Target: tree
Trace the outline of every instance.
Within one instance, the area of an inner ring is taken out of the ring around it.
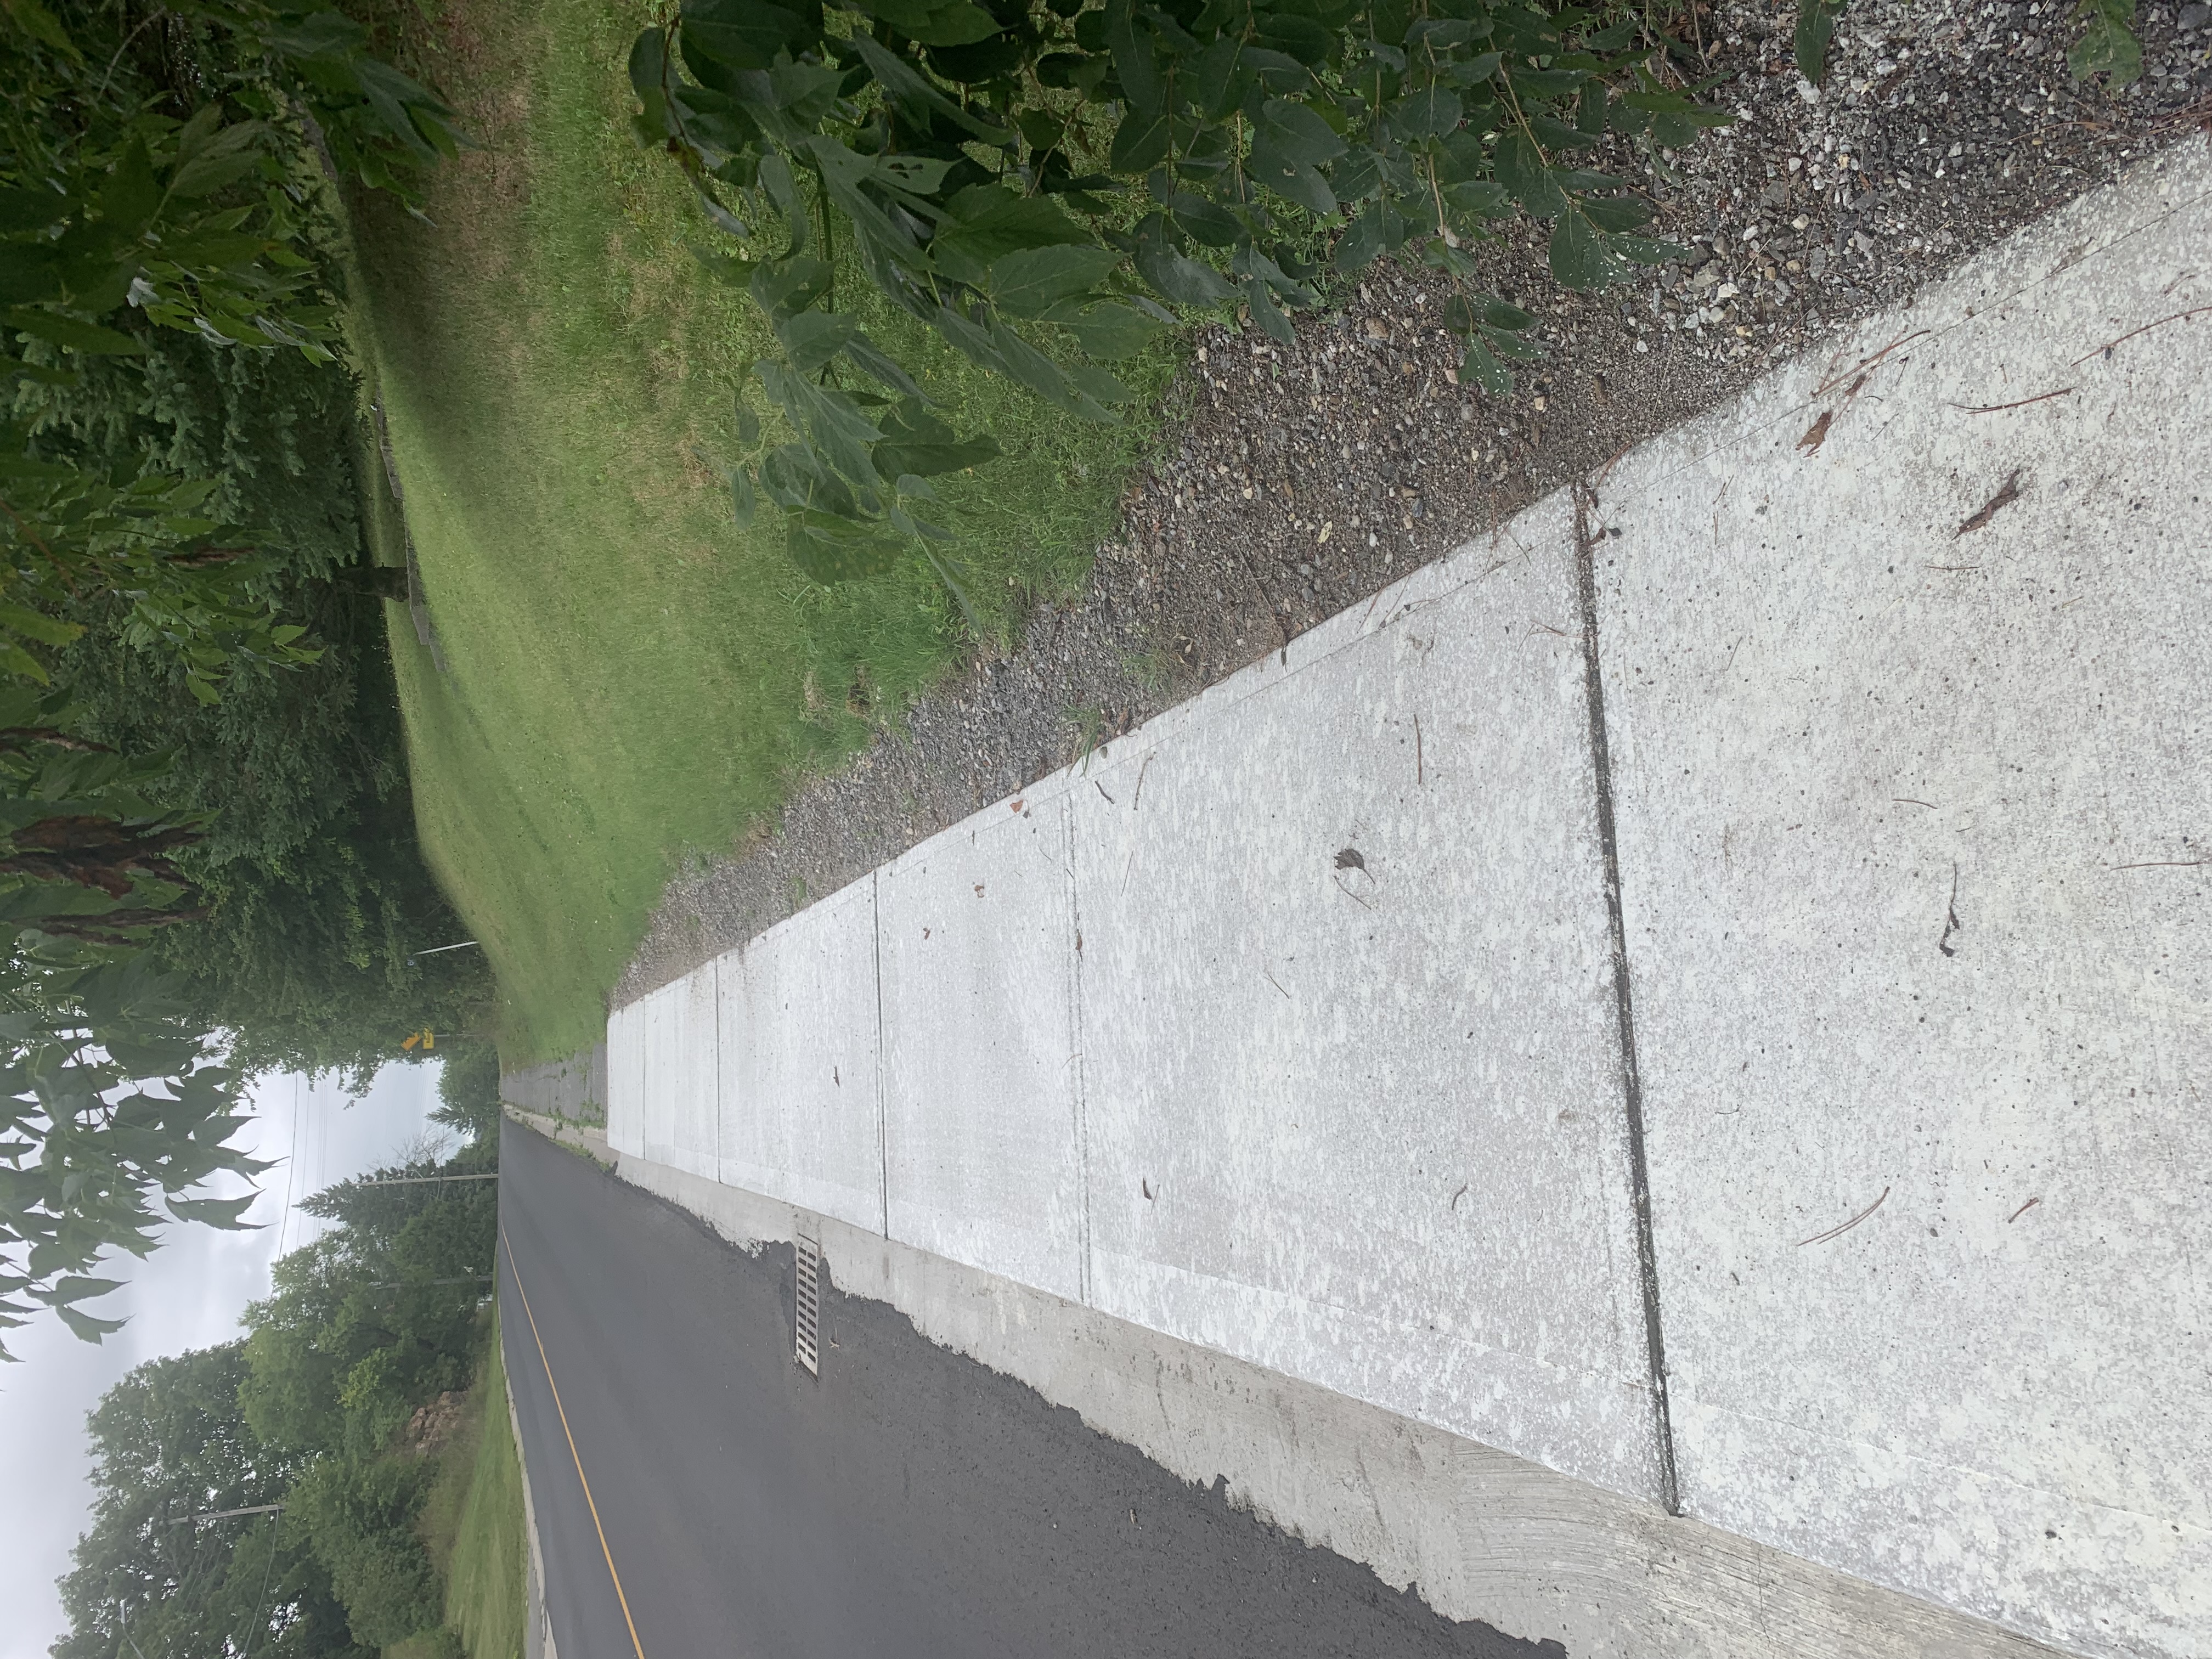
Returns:
[[[239,1083],[138,951],[148,936],[204,916],[207,905],[183,859],[206,837],[206,817],[155,799],[167,754],[119,751],[88,733],[65,672],[88,607],[106,611],[123,644],[160,662],[202,706],[241,672],[293,670],[319,659],[304,624],[283,620],[270,592],[283,565],[270,536],[219,511],[220,479],[155,465],[105,465],[18,409],[0,429],[0,916],[15,941],[0,979],[5,1132],[0,1148],[0,1326],[46,1302],[88,1340],[115,1328],[76,1307],[114,1285],[88,1273],[105,1250],[151,1248],[158,1193],[169,1217],[234,1224],[246,1200],[193,1196],[194,1187],[222,1170],[250,1175],[258,1167],[229,1147]],[[149,336],[170,330],[238,349],[294,349],[318,364],[331,361],[331,319],[319,292],[309,203],[330,168],[392,189],[459,142],[441,103],[367,52],[363,31],[337,14],[268,0],[187,0],[154,8],[118,2],[71,9],[65,22],[38,0],[9,0],[0,10],[0,383],[80,388],[90,361],[149,378]]]
[[[274,1452],[247,1427],[238,1396],[246,1368],[243,1340],[146,1363],[110,1389],[88,1419],[94,1454],[94,1515],[60,1587],[70,1630],[52,1650],[58,1659],[128,1659],[135,1654],[216,1654],[245,1648],[280,1659],[307,1655],[365,1659],[302,1530],[268,1514],[198,1521],[219,1511],[282,1502],[304,1466]]]
[[[88,1341],[120,1328],[78,1306],[119,1287],[92,1271],[112,1249],[143,1256],[169,1218],[234,1229],[253,1197],[195,1196],[196,1190],[222,1172],[250,1177],[268,1167],[228,1144],[246,1120],[235,1112],[238,1077],[210,1054],[209,1041],[182,1026],[157,966],[143,953],[110,961],[72,952],[16,953],[0,964],[0,1329],[20,1326],[42,1304]]]
[[[439,1083],[440,1106],[430,1114],[432,1121],[463,1134],[476,1144],[496,1148],[502,1117],[500,1060],[493,1045],[479,1042],[464,1042],[445,1055]]]
[[[380,1452],[417,1405],[465,1383],[473,1334],[490,1286],[497,1233],[497,1185],[489,1181],[378,1185],[379,1179],[488,1173],[495,1165],[496,1145],[473,1145],[443,1164],[424,1159],[319,1193],[301,1206],[307,1212],[339,1224],[318,1243],[288,1255],[276,1266],[274,1294],[248,1309],[250,1377],[242,1394],[248,1422],[263,1441],[298,1450],[337,1449],[358,1457]]]

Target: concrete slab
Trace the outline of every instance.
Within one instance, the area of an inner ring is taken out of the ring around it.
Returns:
[[[649,998],[611,1010],[608,1018],[606,1039],[608,1083],[605,1135],[611,1148],[620,1154],[643,1158],[646,1104],[644,1084],[645,1035],[642,1012]]]
[[[2065,211],[1823,362],[1795,367],[1729,412],[1626,457],[1602,488],[1599,611],[1675,1428],[1687,1507],[1720,1526],[2094,1654],[2212,1654],[2212,209],[2203,146],[2188,145],[2128,184]]]
[[[1435,1424],[1623,1492],[1657,1498],[1656,1445],[1631,1213],[1609,951],[1593,808],[1583,663],[1575,631],[1571,518],[1563,498],[1523,517],[1498,546],[1468,549],[1384,610],[1385,623],[1340,627],[1332,645],[1237,699],[1200,709],[1158,744],[1122,745],[1071,799],[1075,817],[1094,1305],[1109,1313]]]
[[[645,1102],[645,1156],[713,1179],[717,1169],[719,1064],[717,964],[711,963],[642,1000],[643,1064],[641,1086]]]
[[[940,835],[879,872],[878,895],[883,1030],[884,1176],[890,1237],[1063,1296],[1083,1297],[1085,1203],[1078,1129],[1073,925],[1064,805],[1004,805]]]
[[[721,1081],[719,1179],[879,1233],[884,1225],[877,992],[875,884],[872,877],[842,890],[719,960]]]

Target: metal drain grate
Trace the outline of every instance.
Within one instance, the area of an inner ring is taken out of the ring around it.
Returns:
[[[795,1359],[812,1375],[819,1374],[820,1250],[818,1241],[795,1228],[796,1273]]]

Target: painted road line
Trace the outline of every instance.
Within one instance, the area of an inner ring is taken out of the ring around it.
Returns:
[[[534,1319],[513,1248],[502,1225],[500,1235],[507,1256],[508,1264],[533,1337],[579,1479],[586,1500],[600,1547],[628,1628],[635,1659],[643,1659],[642,1650],[618,1569],[616,1565],[574,1437],[546,1352]]]

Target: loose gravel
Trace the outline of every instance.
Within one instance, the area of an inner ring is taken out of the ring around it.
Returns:
[[[1707,94],[1740,118],[1680,156],[1641,157],[1624,144],[1602,164],[1646,185],[1661,210],[1655,232],[1690,249],[1689,258],[1597,295],[1567,294],[1549,278],[1540,232],[1521,225],[1484,251],[1493,291],[1537,314],[1545,354],[1507,397],[1455,383],[1456,346],[1437,325],[1445,293],[1433,273],[1378,265],[1279,347],[1251,331],[1205,330],[1170,394],[1168,442],[1127,493],[1121,534],[1105,544],[1079,596],[1035,615],[1017,651],[971,663],[842,771],[804,783],[774,827],[732,825],[734,850],[678,874],[612,1000],[618,1006],[737,945],[935,832],[1114,738],[1639,442],[1741,391],[1765,370],[1948,272],[1963,258],[2169,143],[2212,139],[2212,5],[2145,3],[2138,15],[2144,78],[2120,92],[2075,83],[2064,61],[2071,3],[1945,5],[1918,0],[1856,0],[1839,26],[1826,85],[1816,92],[1795,72],[1790,0],[1702,6],[1692,28],[1721,83]]]

